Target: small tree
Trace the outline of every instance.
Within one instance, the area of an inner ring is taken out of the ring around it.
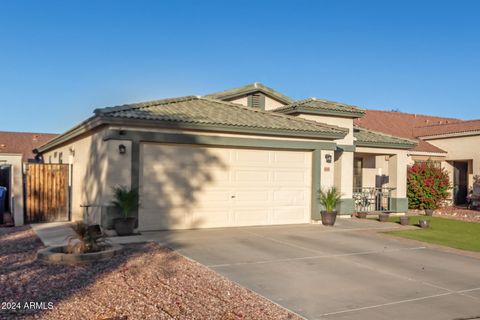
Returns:
[[[435,209],[439,207],[443,201],[447,200],[451,187],[448,174],[445,170],[431,161],[417,163],[407,169],[407,195],[409,203],[409,207],[413,209]]]

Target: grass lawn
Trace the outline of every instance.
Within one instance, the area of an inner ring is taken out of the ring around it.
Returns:
[[[410,218],[410,224],[417,224],[419,219],[424,219],[431,220],[429,229],[425,229],[398,231],[386,232],[387,234],[431,243],[443,245],[454,248],[480,252],[480,223],[468,222],[436,217],[414,216]],[[391,217],[390,222],[399,222],[399,217]]]

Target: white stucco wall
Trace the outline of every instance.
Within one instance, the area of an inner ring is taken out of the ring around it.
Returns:
[[[285,104],[279,101],[268,96],[265,96],[265,110],[271,110],[285,105]]]
[[[24,221],[24,214],[23,177],[22,158],[22,154],[0,154],[0,165],[2,164],[11,165],[11,186],[10,199],[8,199],[13,212],[12,212],[15,224],[17,226],[23,225]]]
[[[228,101],[230,102],[240,104],[246,106],[248,106],[248,97],[246,96],[232,100]]]
[[[334,141],[339,144],[352,145],[354,141],[353,130],[353,119],[349,118],[338,117],[332,116],[314,115],[310,114],[300,114],[299,117],[309,120],[311,120],[327,124],[338,126],[343,128],[347,128],[349,131],[345,138]]]

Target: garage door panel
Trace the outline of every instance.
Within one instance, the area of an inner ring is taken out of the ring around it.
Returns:
[[[233,151],[232,163],[234,162],[236,166],[262,165],[266,163],[269,163],[270,159],[270,152],[266,150],[252,150],[241,149]]]
[[[306,186],[308,185],[311,178],[309,174],[310,173],[305,172],[305,170],[292,170],[288,171],[284,170],[279,170],[274,172],[273,177],[273,182],[289,183],[288,184],[288,186]]]
[[[309,157],[304,154],[306,153],[296,152],[283,152],[279,153],[278,152],[274,153],[274,162],[275,164],[280,165],[290,166],[294,163],[296,167],[299,164],[303,164],[304,167],[308,167],[310,165],[308,161]]]
[[[233,210],[234,220],[235,225],[239,226],[256,225],[265,225],[269,224],[268,217],[268,208],[260,209],[255,207],[248,209],[239,209]]]
[[[256,150],[200,147],[184,145],[171,145],[147,143],[141,145],[141,173],[140,182],[141,204],[139,211],[139,222],[141,230],[200,228],[275,224],[308,222],[311,202],[311,152],[300,152],[276,150]]]
[[[236,200],[236,205],[248,205],[253,202],[258,202],[265,203],[270,200],[269,199],[270,191],[269,189],[255,189],[251,190],[237,190],[234,192],[235,202]]]
[[[290,206],[286,207],[282,207],[274,208],[273,211],[274,216],[274,220],[279,222],[280,223],[290,223],[303,220],[305,218],[306,212],[305,208],[302,206]]]
[[[247,183],[249,185],[261,184],[266,185],[269,183],[269,172],[267,171],[253,170],[235,170],[234,172],[235,182],[243,184]]]
[[[275,203],[283,205],[303,205],[309,198],[309,193],[308,193],[303,189],[293,189],[291,190],[277,190],[273,191],[273,199]]]

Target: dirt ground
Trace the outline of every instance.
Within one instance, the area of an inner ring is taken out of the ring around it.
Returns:
[[[224,278],[213,271],[170,250],[153,243],[135,245],[127,247],[122,254],[104,262],[98,262],[81,266],[68,266],[48,264],[36,260],[36,251],[43,246],[29,226],[17,228],[0,228],[0,300],[3,304],[0,310],[0,319],[170,319],[298,319],[298,317],[264,298]]]

